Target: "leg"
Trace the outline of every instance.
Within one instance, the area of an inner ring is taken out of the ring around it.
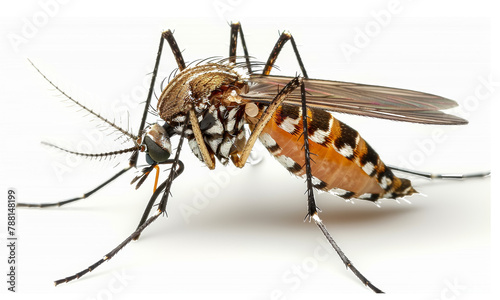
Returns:
[[[107,254],[101,259],[87,268],[79,272],[74,275],[67,277],[63,279],[57,280],[54,282],[56,286],[62,283],[68,282],[79,278],[87,273],[92,271],[104,262],[110,259],[120,250],[126,246],[129,242],[138,238],[142,231],[154,221],[156,220],[161,213],[162,212],[158,210],[156,214],[151,217],[141,226],[128,237],[120,244]],[[165,183],[161,185],[164,187]],[[156,190],[160,192],[160,189]]]
[[[184,138],[184,133],[187,127],[187,122],[185,122],[179,141],[175,157],[173,160],[171,169],[167,180],[161,184],[153,194],[144,213],[145,215],[149,214],[152,205],[161,192],[164,192],[156,213],[144,222],[130,235],[121,243],[99,260],[85,269],[71,276],[58,280],[54,282],[56,286],[62,283],[65,283],[79,278],[87,273],[92,271],[105,261],[109,260],[129,243],[133,240],[137,239],[145,228],[149,226],[153,222],[163,213],[164,213],[171,185],[173,181],[180,173],[181,167],[177,169],[178,166],[182,166],[179,157]]]
[[[343,252],[333,239],[326,228],[317,214],[315,214],[312,218],[332,246],[336,251],[347,268],[351,269],[351,270],[364,284],[377,293],[385,293],[379,289],[375,286],[368,280],[352,265],[351,261],[347,258]]]
[[[276,43],[271,53],[265,66],[262,74],[268,76],[282,48],[287,41],[291,39],[292,46],[301,70],[303,78],[308,78],[308,76],[302,61],[299,53],[294,39],[292,35],[284,31]],[[248,72],[252,73],[252,72],[249,60],[249,56],[246,45],[243,32],[242,31],[241,24],[239,22],[231,24],[230,50],[229,53],[230,58],[230,62],[234,63],[236,58],[237,36],[239,31],[246,60]]]
[[[66,97],[66,99],[72,102],[109,126],[120,132],[130,140],[134,141],[138,138],[131,133],[87,107],[67,94],[51,81],[30,61],[33,66],[42,77],[59,92]],[[116,179],[130,169],[135,166],[135,162],[131,159],[128,167],[122,170],[106,181],[95,188],[79,197],[74,198],[62,201],[42,204],[26,203],[18,203],[17,207],[34,207],[43,208],[47,207],[60,206],[80,200],[87,198],[91,195]],[[97,154],[82,153],[68,150],[46,142],[42,142],[42,144],[59,149],[60,150],[71,154],[83,156],[90,158],[106,157],[121,154],[128,152],[134,152],[132,158],[136,157],[140,147],[136,146],[130,148],[106,153],[95,153]]]
[[[375,293],[384,293],[368,281],[352,264],[333,239],[324,225],[318,215],[318,209],[315,203],[313,190],[311,166],[310,164],[311,160],[310,156],[307,123],[307,111],[305,87],[303,82],[301,80],[301,101],[303,128],[304,149],[305,159],[307,192],[308,198],[308,212],[305,219],[312,218],[316,224],[339,255],[346,266],[366,285],[372,289]],[[301,59],[293,37],[288,33],[283,33],[280,37],[272,51],[262,75],[269,75],[272,67],[285,42],[290,39],[297,59],[302,72],[305,78],[308,78],[307,73]]]
[[[211,156],[203,138],[203,136],[201,130],[200,125],[196,116],[196,114],[193,108],[191,108],[189,112],[189,117],[193,132],[194,135],[204,161],[207,166],[212,171],[215,167],[215,159],[212,154]]]
[[[474,173],[462,174],[437,174],[425,172],[396,167],[397,166],[391,166],[387,165],[390,169],[401,172],[414,175],[419,176],[430,179],[462,179],[475,178],[486,177],[490,176],[491,172],[490,171]]]
[[[305,156],[307,189],[308,201],[308,211],[306,218],[312,218],[329,242],[339,255],[344,264],[367,286],[377,293],[384,293],[368,281],[353,265],[333,239],[319,217],[317,211],[318,209],[315,203],[312,180],[312,173],[310,163],[311,159],[310,156],[307,125],[307,117],[306,96],[304,84],[305,83],[301,82],[302,115],[303,125],[304,152]]]
[[[137,189],[142,185],[149,175],[152,170],[159,167],[158,166],[157,164],[153,164],[144,168],[140,171],[143,173],[139,175],[134,178],[130,183],[131,184],[135,184],[133,183],[137,182],[135,189]],[[157,189],[156,185],[155,183],[154,191]]]
[[[143,216],[137,229],[121,243],[98,261],[85,269],[71,276],[55,281],[56,286],[62,283],[68,282],[77,279],[96,268],[104,262],[112,258],[115,254],[126,246],[130,241],[135,240],[139,237],[143,230],[158,218],[165,210],[171,186],[173,181],[183,170],[183,165],[179,158],[184,138],[184,133],[187,127],[188,122],[185,122],[182,130],[177,148],[175,157],[172,161],[172,166],[167,180],[161,184],[153,194],[143,214]],[[152,216],[145,220],[149,214],[156,199],[162,192],[164,192],[156,213]],[[175,55],[176,51],[178,51],[178,47],[176,46],[175,41],[171,35],[170,31],[167,31],[167,38]],[[183,61],[181,56],[175,56],[180,69],[181,68]],[[160,43],[160,49],[156,64],[158,66],[161,51],[161,47],[165,33],[163,33],[161,42]],[[155,72],[158,70],[155,66]],[[169,41],[168,37],[172,37]]]
[[[84,199],[90,196],[94,193],[110,183],[119,177],[126,172],[131,169],[132,166],[129,165],[129,166],[125,168],[116,174],[106,181],[95,188],[79,197],[74,198],[58,202],[48,203],[35,204],[33,203],[18,203],[17,206],[20,207],[34,207],[43,208],[47,207],[60,206],[73,202]]]
[[[245,58],[248,71],[250,74],[252,73],[250,61],[248,52],[241,25],[239,22],[236,22],[231,24],[230,46],[229,53],[229,60],[232,64],[236,62],[236,55],[237,43],[238,31],[240,34],[240,36],[244,53]]]
[[[82,196],[62,201],[43,204],[21,203],[16,204],[19,207],[37,207],[42,208],[46,207],[59,206],[80,200],[85,199],[117,178],[133,167],[136,167],[139,153],[137,150],[139,150],[138,146],[131,148],[108,153],[94,154],[90,154],[80,153],[64,149],[55,145],[43,143],[69,153],[89,157],[102,157],[119,154],[126,152],[135,151],[129,161],[129,166],[124,169],[105,182]],[[140,135],[143,130],[145,125],[149,107],[153,93],[156,78],[163,48],[164,39],[167,40],[174,55],[180,70],[185,69],[185,64],[182,55],[170,30],[166,30],[161,36],[151,82],[140,126],[139,125],[138,135]],[[33,66],[52,86],[69,100],[118,131],[130,139],[135,142],[138,137],[105,118],[82,104],[67,94],[51,81],[30,61]]]
[[[304,76],[307,80],[308,76],[302,61],[293,37],[289,32],[283,32],[276,43],[271,53],[265,66],[262,75],[269,75],[272,68],[282,48],[287,41],[291,40],[292,45],[293,49],[301,70],[303,78]]]
[[[313,190],[312,177],[311,160],[310,156],[308,132],[307,127],[308,118],[307,111],[305,89],[304,84],[305,83],[301,82],[301,93],[302,103],[301,107],[302,111],[303,131],[304,149],[305,160],[306,174],[306,178],[308,202],[308,212],[306,216],[306,220],[309,216],[309,219],[317,214],[318,209],[315,203],[314,195]]]
[[[166,182],[165,182],[157,188],[154,192],[150,199],[138,225],[137,228],[138,229],[145,223],[150,213],[156,199],[163,189],[165,188]],[[178,162],[179,168],[175,172],[174,179],[176,178],[183,172],[184,168],[183,162],[179,160]],[[165,162],[170,164],[174,162],[174,160],[167,160],[169,161]],[[134,239],[136,239],[140,236],[138,236]]]
[[[175,40],[171,31],[167,30],[168,31],[163,32],[160,39],[157,55],[150,85],[140,126],[139,127],[138,134],[140,135],[144,128],[146,121],[149,107],[154,90],[154,86],[157,75],[163,49],[163,45],[165,38],[170,46],[171,50],[181,71],[186,67],[180,50]],[[131,162],[134,161],[134,167],[136,166],[138,154],[131,157]]]
[[[301,81],[298,77],[295,77],[283,88],[273,100],[256,123],[252,132],[242,151],[241,156],[233,156],[231,157],[236,167],[242,168],[245,164],[256,141],[260,134],[275,112],[278,108],[282,104],[286,97],[298,87]]]
[[[162,33],[162,40],[166,39],[176,60],[178,67],[180,71],[184,70],[186,67],[185,63],[183,59],[182,54],[176,42],[172,32],[168,30]],[[158,64],[159,62],[159,57],[157,62]]]

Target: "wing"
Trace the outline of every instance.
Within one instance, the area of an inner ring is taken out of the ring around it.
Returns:
[[[435,95],[409,90],[378,86],[344,82],[313,79],[304,79],[307,101],[308,105],[314,107],[330,111],[401,121],[417,123],[449,125],[467,124],[467,120],[444,113],[440,110],[456,107],[458,104],[454,101]],[[249,80],[251,83],[249,92],[242,97],[255,102],[268,103],[273,100],[279,90],[294,77],[255,75],[251,75]],[[284,102],[289,105],[301,105],[300,89],[296,89]]]

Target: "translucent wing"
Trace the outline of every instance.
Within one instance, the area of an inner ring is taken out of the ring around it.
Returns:
[[[304,79],[305,87],[307,94],[307,102],[309,106],[331,111],[401,121],[417,123],[449,125],[467,124],[467,120],[444,113],[440,110],[456,107],[457,102],[442,97],[430,94],[409,90],[378,86],[344,82],[313,79]],[[270,102],[281,88],[289,82],[294,77],[251,75],[250,80],[251,84],[249,92],[241,96],[255,102]],[[289,105],[301,105],[300,89],[296,89],[284,102]]]

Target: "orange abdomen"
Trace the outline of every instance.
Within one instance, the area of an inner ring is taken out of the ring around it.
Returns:
[[[397,198],[417,192],[411,187],[410,181],[396,177],[390,169],[386,167],[377,154],[361,137],[355,130],[334,118],[332,114],[326,111],[315,109],[308,109],[308,133],[310,142],[311,164],[314,186],[321,190],[334,192],[343,198],[360,198],[374,201],[380,198]],[[300,107],[290,106],[279,107],[260,135],[260,140],[277,160],[291,172],[298,176],[305,176],[305,162],[303,144],[303,131],[302,116]]]

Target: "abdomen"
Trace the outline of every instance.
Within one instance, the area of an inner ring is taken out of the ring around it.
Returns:
[[[377,154],[355,130],[334,118],[330,112],[317,109],[308,109],[308,126],[309,144],[311,155],[311,164],[314,186],[320,190],[332,192],[346,199],[357,198],[375,201],[380,198],[397,198],[416,193],[409,180],[396,177],[390,169],[386,167]],[[305,162],[303,146],[303,129],[301,108],[294,106],[281,106],[275,113],[260,135],[260,140],[277,160],[292,173],[301,177],[305,176]]]

